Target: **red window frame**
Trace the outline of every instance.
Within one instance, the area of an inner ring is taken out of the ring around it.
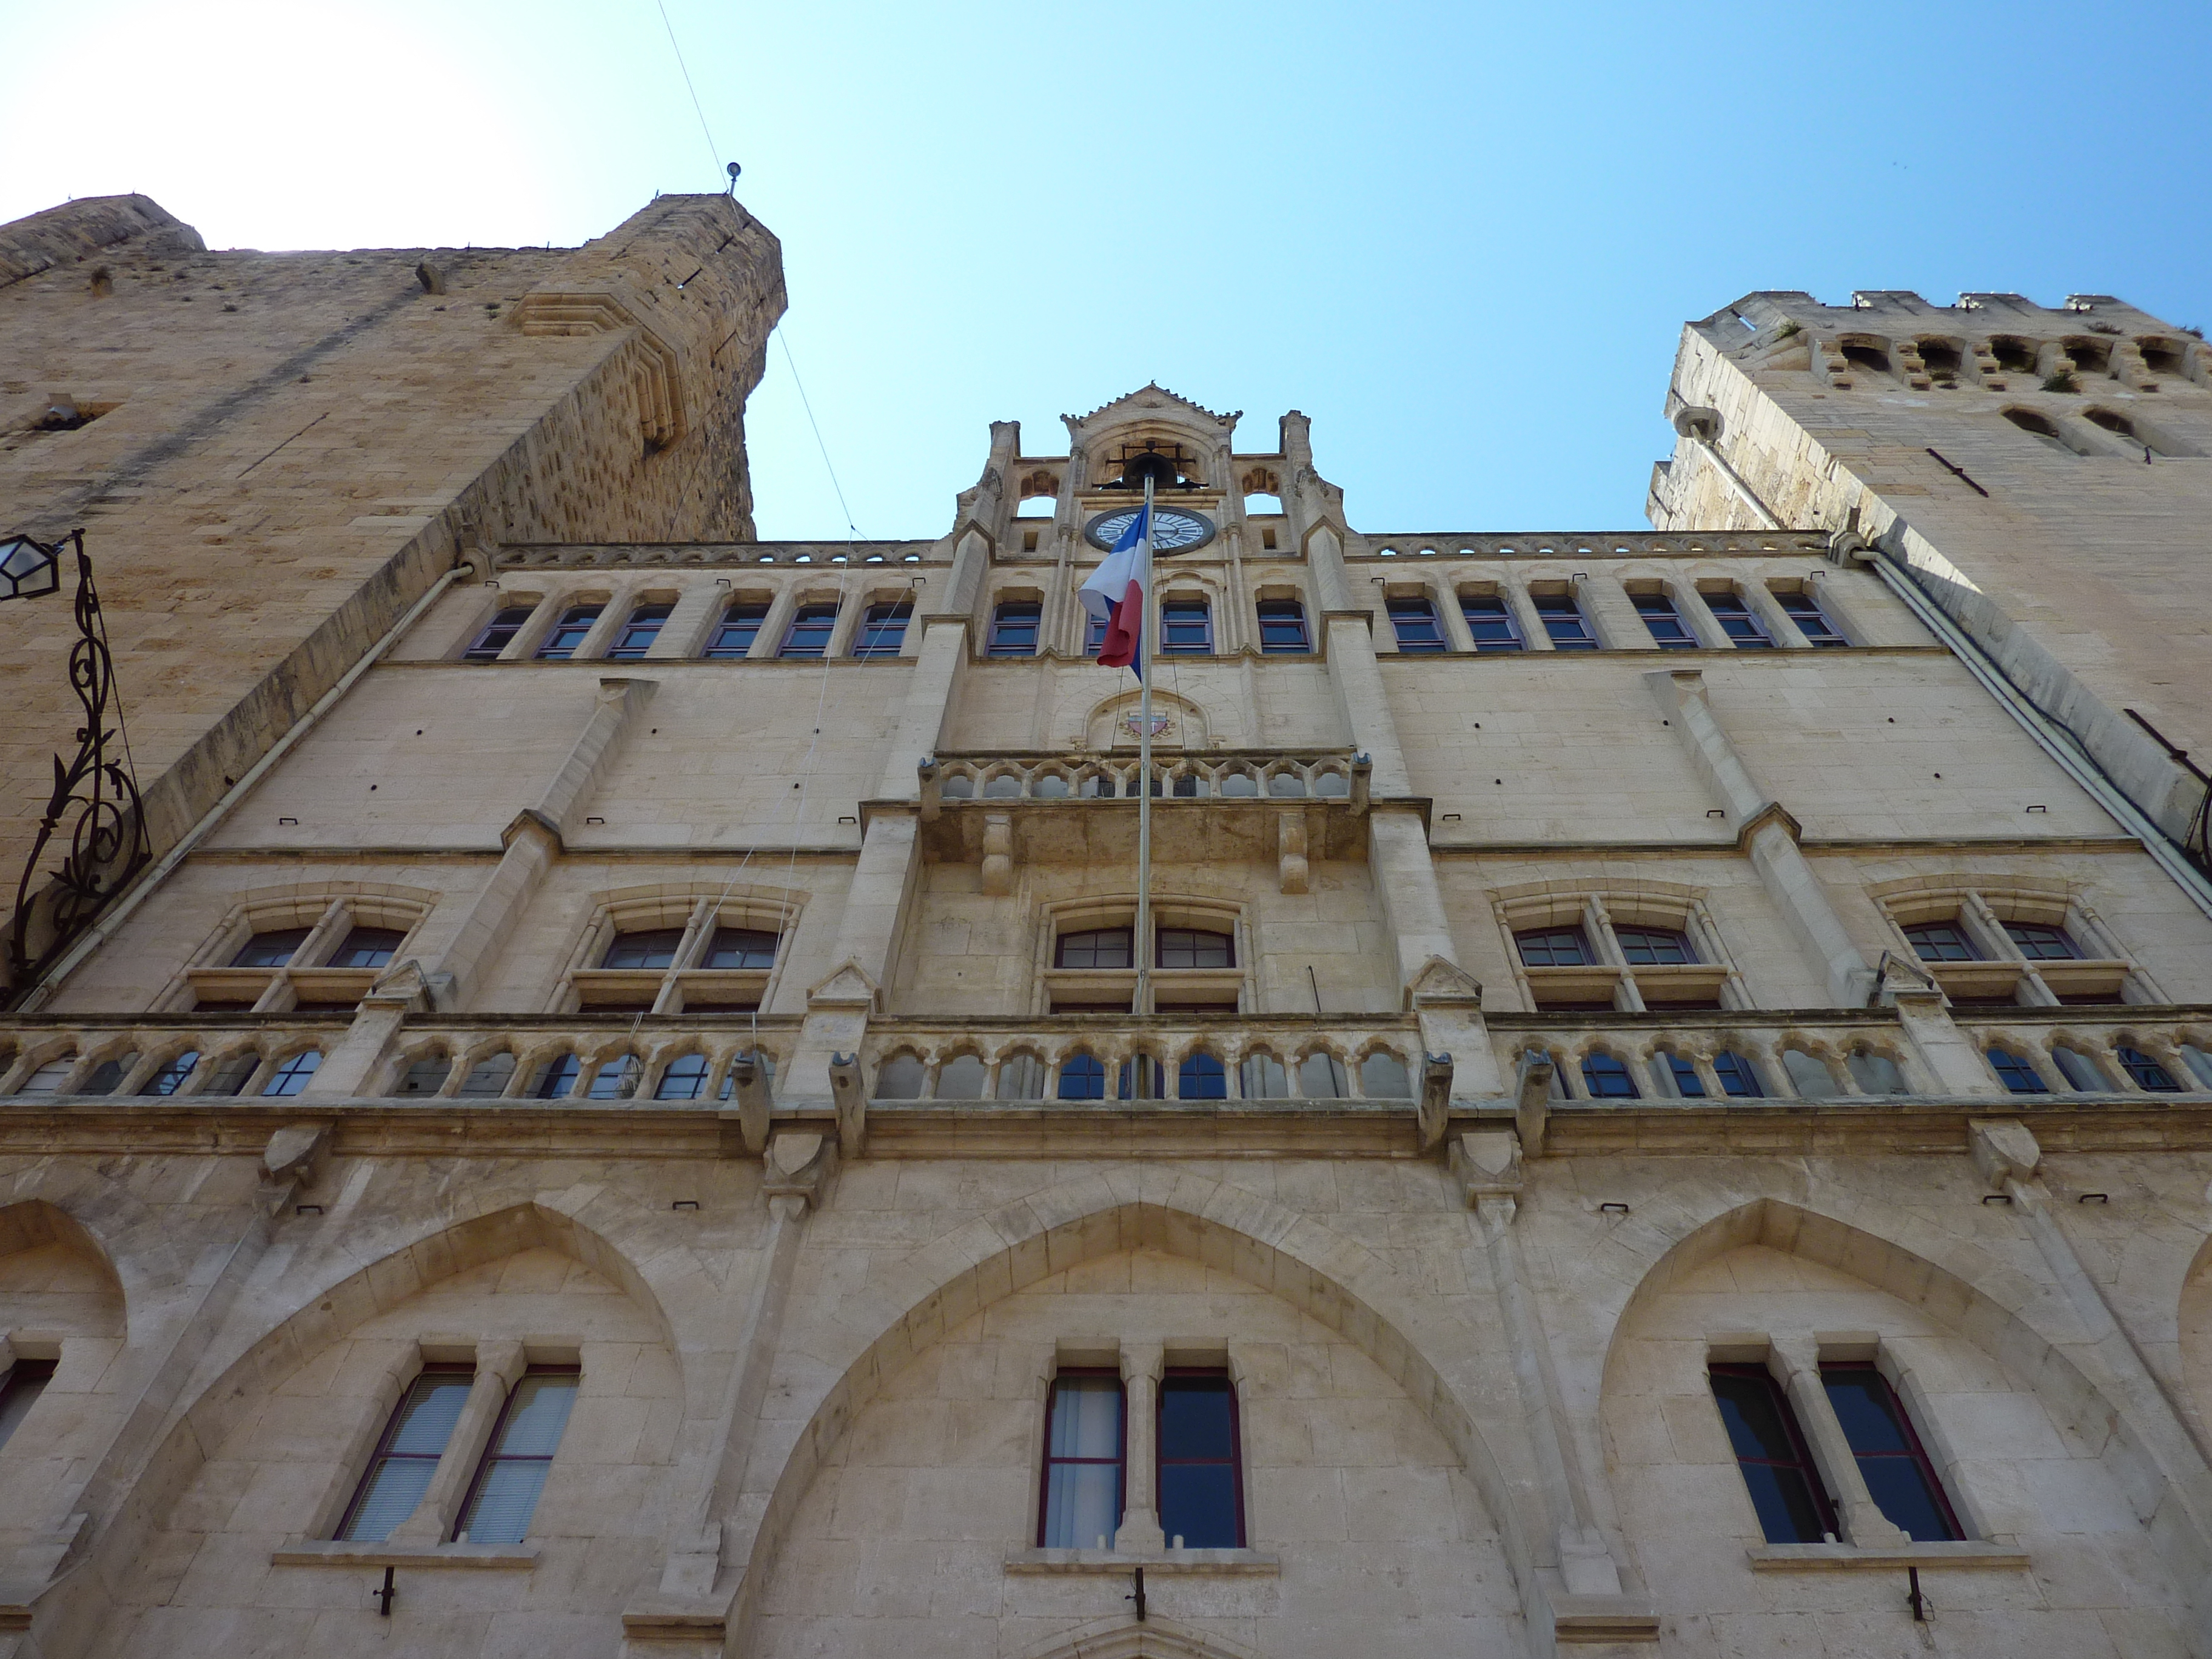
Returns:
[[[1117,1517],[1126,1513],[1127,1443],[1127,1390],[1117,1370],[1106,1367],[1063,1367],[1057,1370],[1048,1390],[1042,1443],[1043,1455],[1037,1500],[1036,1547],[1045,1548],[1054,1468],[1062,1465],[1085,1466],[1112,1462],[1116,1471],[1115,1510]],[[1111,1459],[1054,1456],[1052,1451],[1054,1417],[1058,1407],[1059,1384],[1063,1378],[1109,1377],[1115,1381],[1119,1399],[1116,1455]]]

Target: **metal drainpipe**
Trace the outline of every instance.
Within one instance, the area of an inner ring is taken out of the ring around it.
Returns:
[[[153,866],[109,913],[96,922],[43,977],[23,1000],[18,1012],[35,1012],[52,999],[70,974],[120,927],[260,781],[302,738],[453,582],[472,568],[465,562],[444,573],[414,605],[319,698],[169,851]]]
[[[2057,724],[2011,683],[1994,661],[1923,591],[1899,555],[1872,548],[1874,569],[2000,705],[2102,807],[2140,841],[2148,854],[2208,917],[2212,917],[2212,884],[2136,803],[2107,778]],[[1743,498],[1778,531],[1785,527],[1768,506],[1720,454],[1711,437],[1698,431],[1696,440]]]

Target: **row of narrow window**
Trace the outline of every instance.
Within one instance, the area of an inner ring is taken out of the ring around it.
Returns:
[[[1216,649],[1210,602],[1205,597],[1170,595],[1161,600],[1159,652],[1165,654],[1209,654]],[[1459,601],[1478,653],[1518,652],[1528,648],[1520,622],[1502,594],[1462,594]],[[996,657],[1032,657],[1039,649],[1043,608],[1038,600],[1007,600],[994,606],[986,635],[986,654]],[[1386,606],[1399,652],[1436,654],[1449,649],[1435,600],[1418,596],[1389,599]],[[869,605],[848,651],[856,659],[895,658],[902,653],[913,605],[903,600]],[[1272,654],[1310,653],[1314,647],[1304,607],[1296,599],[1266,599],[1255,606],[1261,651]],[[707,659],[733,659],[750,656],[771,607],[763,601],[738,601],[726,607],[700,654]],[[828,654],[840,611],[834,602],[797,606],[774,653],[782,659],[821,659]],[[1597,650],[1601,643],[1572,594],[1540,592],[1530,597],[1554,650]],[[1741,594],[1731,590],[1698,595],[1721,630],[1736,649],[1772,649],[1777,642]],[[1699,642],[1669,594],[1644,591],[1630,596],[1657,648],[1699,649]],[[606,660],[641,660],[653,645],[674,606],[656,602],[635,607],[604,656]],[[605,606],[592,603],[565,609],[532,654],[539,661],[572,659],[600,619]],[[1851,643],[1804,589],[1776,590],[1775,598],[1811,645],[1836,647]],[[466,662],[498,660],[536,612],[536,606],[515,606],[499,611],[461,653]],[[1103,646],[1105,623],[1089,620],[1085,650],[1093,653]]]

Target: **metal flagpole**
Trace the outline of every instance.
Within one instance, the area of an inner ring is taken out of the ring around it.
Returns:
[[[1153,728],[1151,704],[1153,619],[1152,586],[1155,478],[1152,468],[1147,468],[1145,486],[1141,570],[1141,603],[1137,660],[1140,680],[1139,738],[1139,796],[1137,894],[1133,947],[1138,969],[1132,1013],[1142,1016],[1152,1012],[1152,938],[1150,895]],[[1149,1065],[1142,1055],[1133,1055],[1133,1094],[1139,1098],[1151,1097]]]

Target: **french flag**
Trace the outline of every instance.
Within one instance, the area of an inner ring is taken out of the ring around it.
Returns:
[[[1141,678],[1140,632],[1146,605],[1146,543],[1149,535],[1149,507],[1139,510],[1097,569],[1079,587],[1079,595],[1088,616],[1106,624],[1097,662],[1102,665],[1133,667]]]

